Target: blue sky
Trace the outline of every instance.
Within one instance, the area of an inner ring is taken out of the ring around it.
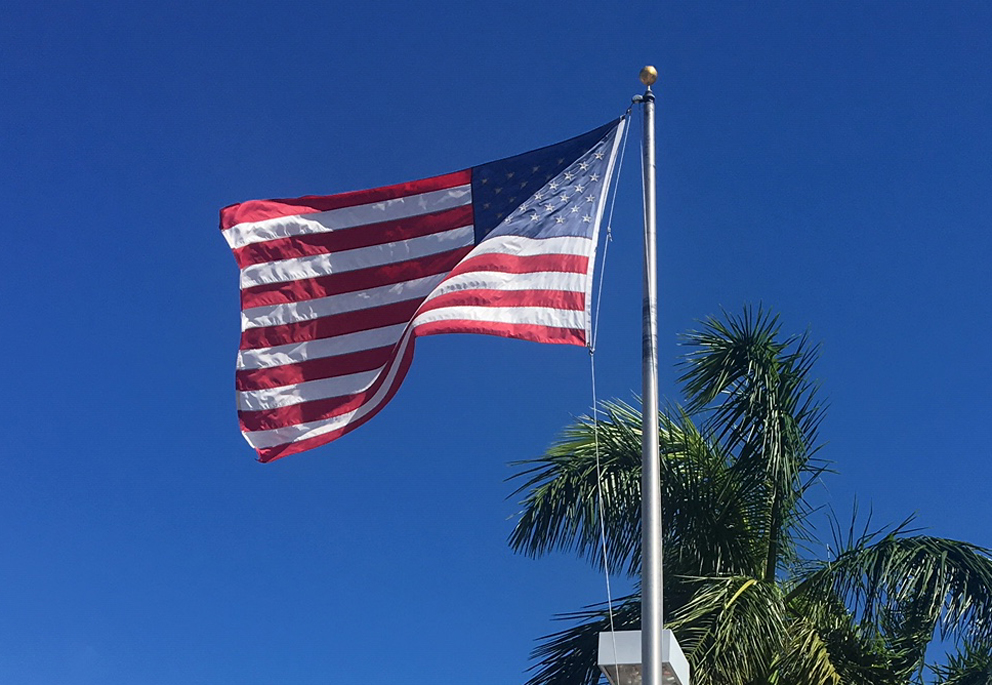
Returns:
[[[471,681],[487,685],[522,682],[533,639],[554,629],[551,615],[604,599],[600,575],[565,555],[536,561],[513,555],[505,544],[516,511],[507,462],[540,454],[562,427],[591,404],[586,351],[476,336],[425,338],[401,392],[375,420],[329,447],[260,465],[237,431],[233,381],[239,322],[236,265],[216,227],[219,207],[246,199],[351,191],[460,169],[574,136],[617,116],[640,89],[636,73],[646,62],[658,66],[661,392],[676,399],[677,334],[708,315],[758,302],[780,313],[786,331],[809,330],[824,352],[816,371],[831,407],[822,432],[837,472],[816,496],[848,519],[855,499],[881,523],[897,523],[914,512],[930,532],[990,546],[990,288],[992,197],[992,9],[986,2],[631,2],[615,8],[605,3],[10,3],[0,24],[0,198],[6,220],[0,262],[5,397],[0,404],[0,682],[90,684],[395,682],[407,685]],[[597,367],[600,396],[629,399],[639,386],[639,174],[633,137],[622,174],[606,283]]]

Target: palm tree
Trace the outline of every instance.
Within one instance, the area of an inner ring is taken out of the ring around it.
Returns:
[[[932,672],[938,682],[992,685],[992,657],[987,656],[992,633],[992,562],[988,551],[971,544],[923,535],[907,523],[885,531],[833,525],[833,544],[817,555],[806,494],[828,468],[818,457],[818,430],[824,411],[810,372],[819,352],[806,335],[783,337],[777,317],[747,308],[742,315],[709,320],[685,337],[688,351],[682,362],[686,405],[660,414],[665,564],[665,620],[691,659],[694,685],[809,685],[851,683],[881,685],[923,682],[928,646],[937,634],[962,646],[960,654]],[[557,443],[540,458],[519,463],[523,509],[509,542],[513,549],[536,557],[554,550],[571,551],[597,565],[603,564],[600,525],[607,531],[606,563],[633,579],[640,573],[640,412],[621,402],[604,403],[599,421],[584,417],[565,429]],[[534,653],[536,661],[529,685],[593,685],[599,681],[595,652],[598,633],[611,629],[607,607],[596,606],[563,617],[573,625],[544,639]],[[617,630],[639,627],[639,596],[618,599],[611,622]]]

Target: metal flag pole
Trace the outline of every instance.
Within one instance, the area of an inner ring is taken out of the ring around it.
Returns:
[[[611,685],[691,685],[689,664],[673,633],[663,627],[662,516],[661,465],[660,459],[658,377],[656,225],[654,93],[650,87],[657,81],[657,72],[653,66],[644,66],[639,76],[646,89],[645,94],[634,96],[633,102],[643,104],[644,121],[643,136],[644,267],[642,321],[642,513],[641,631],[606,631],[599,634],[599,667]]]
[[[642,528],[641,633],[642,685],[662,685],[663,671],[662,643],[663,633],[663,586],[661,496],[658,420],[657,323],[656,209],[654,96],[651,87],[657,80],[657,72],[653,66],[645,66],[640,73],[640,80],[647,88],[640,100],[643,106],[643,170],[644,270],[642,316]]]

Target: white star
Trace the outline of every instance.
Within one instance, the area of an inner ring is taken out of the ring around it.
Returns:
[[[562,203],[567,203],[570,198],[569,194],[563,193],[560,196]]]
[[[530,215],[531,221],[538,221],[539,219],[539,217],[537,213]]]
[[[605,154],[601,151],[597,151],[594,155],[597,160],[599,160],[603,159],[604,155]]]
[[[596,199],[594,195],[590,195],[586,196],[585,200],[590,203],[595,202]]]
[[[581,162],[579,166],[581,170],[586,171],[584,170],[588,170],[589,166],[590,165],[586,162]]]
[[[533,196],[535,200],[539,202],[540,201],[544,199],[544,195],[542,192],[538,192]]]
[[[571,213],[578,213],[579,211],[579,207],[574,205],[571,208]]]
[[[582,193],[584,190],[584,186],[580,184],[574,185],[574,189],[576,193]]]
[[[599,175],[594,173],[590,176],[590,180],[593,182],[597,182],[601,179]]]
[[[556,182],[551,182],[550,185],[551,190],[555,191],[559,188],[559,184]]]
[[[555,216],[556,222],[557,224],[561,224],[565,223],[565,221],[564,217],[558,216],[556,218]]]
[[[591,216],[587,215],[585,215],[582,217],[582,221],[586,223],[592,222],[591,221]]]
[[[554,209],[554,205],[550,203],[544,205],[544,207],[549,213],[553,211]]]
[[[572,181],[575,175],[570,171],[565,173],[564,177],[566,181]]]

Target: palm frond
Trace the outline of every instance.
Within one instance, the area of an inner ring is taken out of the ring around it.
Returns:
[[[544,642],[534,649],[531,656],[537,661],[529,670],[535,672],[526,685],[595,685],[600,682],[597,653],[599,634],[614,629],[618,631],[638,629],[640,625],[640,596],[632,596],[617,600],[612,623],[607,607],[600,605],[582,611],[559,615],[558,620],[578,622],[567,629],[540,638]]]
[[[759,526],[754,525],[762,510],[762,501],[727,465],[727,459],[712,440],[703,435],[687,416],[682,414],[677,425],[667,420],[669,439],[666,445],[663,491],[663,516],[666,565],[678,574],[689,576],[752,575],[761,564],[763,549]]]
[[[704,425],[733,457],[734,465],[751,484],[751,489],[764,493],[764,526],[766,531],[765,580],[772,580],[778,570],[794,559],[797,529],[791,526],[806,513],[802,496],[808,477],[820,467],[813,460],[823,408],[816,396],[817,384],[809,377],[819,349],[810,343],[807,334],[782,338],[777,317],[758,309],[746,308],[741,316],[725,315],[726,322],[712,318],[704,322],[701,329],[687,333],[684,342],[690,349],[681,362],[685,370],[682,376],[690,413],[704,413],[708,416]]]
[[[659,416],[663,494],[663,523],[666,566],[676,573],[695,575],[749,573],[762,557],[760,539],[754,534],[752,522],[762,502],[727,469],[726,459],[686,416],[673,409],[670,415]],[[585,416],[564,431],[562,438],[541,458],[517,463],[528,467],[513,477],[526,479],[515,494],[525,493],[521,514],[508,542],[513,549],[536,557],[553,550],[574,552],[599,566],[602,558],[596,488],[595,427],[591,419]],[[608,557],[611,568],[622,568],[631,575],[639,573],[641,540],[640,513],[640,453],[641,421],[639,412],[622,403],[605,403],[598,433],[604,524],[608,534]]]
[[[903,645],[892,644],[870,626],[862,626],[837,595],[818,596],[815,601],[801,594],[793,595],[789,594],[786,601],[793,620],[789,636],[802,636],[807,631],[815,631],[816,639],[807,638],[803,641],[809,651],[805,659],[800,655],[796,664],[792,658],[782,659],[776,666],[782,683],[802,682],[806,674],[817,671],[827,674],[832,670],[845,683],[859,683],[865,685],[905,685],[916,670],[918,654],[914,644],[910,649]],[[825,657],[829,659],[829,671],[825,663],[817,664],[816,660]]]
[[[813,623],[803,618],[792,618],[786,638],[786,643],[782,652],[776,656],[771,668],[774,683],[797,685],[839,685],[842,681],[842,676],[834,660],[826,643]]]
[[[624,403],[615,402],[602,404],[604,418],[596,425],[590,417],[583,417],[563,431],[562,435],[543,457],[511,464],[527,467],[512,477],[525,480],[512,495],[525,494],[519,519],[509,538],[511,549],[537,557],[554,550],[572,552],[597,564],[601,563],[599,518],[598,513],[596,452],[598,443],[605,528],[610,532],[608,555],[611,567],[624,567],[631,573],[637,568],[640,545],[640,528],[641,422],[639,412]]]
[[[775,584],[744,576],[695,579],[695,593],[675,615],[669,625],[677,634],[680,645],[689,653],[693,685],[750,685],[768,680],[772,672],[773,665],[788,643],[787,630],[789,619],[781,591]]]
[[[968,643],[955,654],[950,656],[946,665],[936,667],[932,669],[936,677],[936,685],[992,685],[992,643]]]
[[[938,626],[942,636],[952,635],[982,641],[992,638],[992,561],[988,550],[968,543],[923,535],[904,536],[897,530],[878,539],[869,534],[856,541],[854,545],[842,550],[832,560],[811,562],[804,571],[804,578],[790,594],[794,597],[803,595],[812,600],[832,595],[841,597],[863,624],[874,626],[881,632],[892,634],[893,626],[898,625],[903,632],[917,631],[919,640],[928,640]]]

